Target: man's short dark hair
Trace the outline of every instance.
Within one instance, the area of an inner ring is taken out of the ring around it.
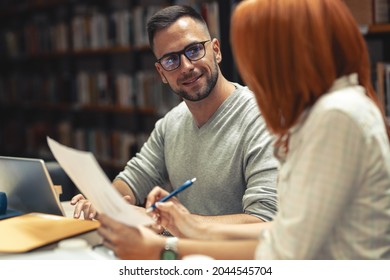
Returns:
[[[207,25],[204,19],[196,10],[189,6],[181,5],[172,5],[174,6],[169,6],[157,12],[148,20],[147,25],[147,29],[150,47],[154,50],[154,42],[153,42],[155,34],[159,31],[167,27],[168,27],[182,17],[189,17],[200,23],[204,25],[207,31]]]

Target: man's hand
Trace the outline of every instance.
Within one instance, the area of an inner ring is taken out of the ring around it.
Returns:
[[[84,219],[89,220],[98,219],[98,213],[90,201],[89,201],[81,194],[77,194],[79,195],[74,196],[71,201],[71,205],[75,205],[76,206],[74,210],[74,218],[80,218],[80,217],[83,212],[83,215]],[[158,218],[158,214],[154,213],[151,213],[150,216],[157,222],[151,225],[147,227],[152,230],[156,233],[160,234],[164,232],[164,228],[159,224],[157,223]],[[127,203],[132,204],[133,199],[130,195],[126,195],[122,197],[124,198],[124,199]],[[145,208],[136,206],[134,207],[139,211],[143,213],[145,213]]]
[[[74,214],[74,218],[79,219],[81,215],[82,212],[85,220],[89,220],[96,219],[98,214],[96,210],[93,206],[91,202],[86,199],[82,194],[78,194],[72,198],[70,203],[71,205],[75,205]]]

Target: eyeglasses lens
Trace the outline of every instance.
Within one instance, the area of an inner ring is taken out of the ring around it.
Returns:
[[[165,57],[164,57],[159,61],[163,68],[167,71],[171,71],[176,69],[180,66],[181,62],[181,55],[184,54],[189,61],[194,61],[199,60],[205,56],[205,47],[204,45],[207,41],[204,42],[196,43],[187,47],[183,51],[171,54]]]

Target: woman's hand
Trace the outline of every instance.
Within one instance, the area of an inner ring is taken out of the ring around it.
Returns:
[[[161,225],[157,223],[153,223],[153,224],[147,226],[148,228],[152,230],[156,233],[161,234],[164,230],[164,229]],[[143,214],[145,214],[146,210],[144,207],[134,206],[133,204],[133,209],[134,209],[139,212]],[[130,203],[129,200],[130,197],[128,196],[124,196],[125,201],[126,201]],[[156,221],[157,218],[156,218],[154,214],[151,217]]]
[[[176,197],[172,197],[169,201],[162,203],[157,202],[159,200],[165,196],[169,193],[167,191],[159,187],[155,187],[148,195],[146,204],[146,208],[150,207],[150,206],[157,201],[156,206],[157,207],[152,213],[154,220],[160,225],[164,228],[168,230],[171,234],[178,237],[195,238],[199,239],[199,234],[203,232],[202,224],[198,222],[196,218],[190,213],[186,207],[184,207]]]
[[[99,214],[99,221],[101,225],[98,230],[99,235],[103,237],[103,245],[112,250],[119,259],[159,259],[162,248],[163,249],[165,242],[164,238],[158,235],[151,230],[143,226],[135,227],[131,227],[116,221],[104,214]]]

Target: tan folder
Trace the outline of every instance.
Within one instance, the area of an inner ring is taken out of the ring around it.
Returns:
[[[96,229],[101,225],[96,221],[82,220],[47,214],[37,213],[30,213],[27,214],[7,219],[0,221],[0,252],[9,253],[15,253],[26,252],[39,247],[67,238]]]

